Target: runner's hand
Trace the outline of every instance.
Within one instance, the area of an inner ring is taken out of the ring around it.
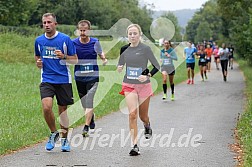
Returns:
[[[148,80],[150,78],[146,75],[140,75],[138,79],[140,82],[144,82]]]
[[[166,51],[165,54],[167,57],[170,57],[170,53],[169,55]]]
[[[55,56],[61,59],[64,59],[64,55],[61,50],[56,50],[53,52],[57,55]]]
[[[102,59],[103,63],[103,67],[104,66],[107,64],[108,60],[105,58],[106,59]]]
[[[41,69],[43,65],[43,63],[41,59],[39,59],[41,58],[37,59],[36,63],[37,67]]]
[[[123,65],[119,65],[117,66],[117,70],[120,74],[121,73],[123,69]]]

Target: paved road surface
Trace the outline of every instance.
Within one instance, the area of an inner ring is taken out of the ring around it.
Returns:
[[[74,129],[72,136],[72,147],[70,153],[64,153],[60,152],[60,148],[56,147],[52,152],[46,152],[44,148],[45,143],[40,144],[14,154],[5,156],[0,158],[0,166],[9,167],[60,166],[119,167],[143,166],[148,167],[162,167],[166,166],[171,167],[232,167],[236,163],[233,159],[234,154],[229,150],[228,145],[234,142],[232,135],[236,122],[237,115],[243,111],[243,106],[244,98],[243,91],[245,86],[243,77],[236,64],[233,71],[229,70],[228,82],[223,83],[221,72],[214,69],[208,75],[208,81],[204,82],[200,82],[200,75],[195,76],[195,85],[187,85],[185,82],[175,86],[175,102],[161,100],[162,94],[156,96],[151,99],[150,110],[151,123],[153,130],[153,136],[151,140],[146,140],[140,137],[140,149],[141,155],[136,157],[132,157],[128,155],[130,148],[130,141],[128,137],[128,116],[119,111],[96,121],[97,129],[89,138],[83,140],[80,135],[82,127]],[[139,120],[139,129],[143,127]],[[123,112],[127,111],[125,108]]]

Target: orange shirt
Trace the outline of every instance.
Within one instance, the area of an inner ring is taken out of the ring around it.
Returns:
[[[212,48],[206,48],[205,51],[207,55],[207,57],[211,57],[213,51]]]

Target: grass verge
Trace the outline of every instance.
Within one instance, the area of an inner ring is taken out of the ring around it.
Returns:
[[[247,100],[245,106],[245,112],[242,114],[237,126],[238,136],[240,140],[244,153],[245,153],[243,157],[243,163],[244,167],[251,167],[252,165],[252,119],[252,74],[251,76],[252,67],[248,65],[247,61],[243,60],[238,60],[239,66],[239,68],[243,71],[245,79],[246,87],[245,93]]]

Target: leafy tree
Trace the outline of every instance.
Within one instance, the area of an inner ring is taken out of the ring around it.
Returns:
[[[58,23],[60,24],[75,25],[77,24],[79,20],[86,19],[91,21],[92,25],[98,26],[100,30],[101,29],[108,29],[115,24],[118,20],[122,18],[126,18],[135,23],[139,24],[141,26],[144,33],[147,37],[150,37],[149,32],[149,28],[152,21],[151,15],[152,11],[146,6],[140,8],[139,1],[137,0],[45,0],[41,1],[37,0],[10,0],[8,1],[4,0],[0,0],[0,20],[1,24],[6,25],[10,25],[14,26],[21,25],[27,25],[31,26],[36,25],[41,25],[41,18],[44,13],[51,12],[56,14]]]
[[[205,22],[201,22],[198,27],[196,33],[197,31],[197,36],[196,34],[195,39],[194,41],[197,42],[202,42],[203,40],[210,39],[211,36],[212,38],[212,31],[208,22],[204,21]]]
[[[223,35],[227,38],[228,38],[230,43],[234,44],[235,47],[237,52],[240,57],[245,58],[252,64],[252,60],[251,49],[250,50],[251,44],[251,36],[250,38],[251,32],[251,20],[252,14],[251,9],[252,7],[251,0],[239,0],[235,1],[227,0],[217,0],[218,6],[218,11],[220,14],[221,19],[223,20],[222,28]]]
[[[17,0],[10,0],[8,1],[4,0],[0,0],[0,22],[2,25],[17,26],[22,25],[26,25],[30,16],[30,11],[33,10],[34,10],[34,1],[30,0],[21,0],[23,1]]]
[[[206,2],[199,11],[197,11],[192,19],[188,24],[186,28],[186,33],[188,40],[194,41],[194,39],[195,40],[199,40],[201,41],[204,39],[207,40],[209,39],[209,34],[215,40],[219,39],[222,35],[222,20],[217,9],[217,1],[215,0],[210,0]],[[208,24],[207,27],[204,27],[208,30],[210,30],[209,33],[206,34],[207,31],[205,31],[205,30],[202,26],[202,23],[206,24],[207,23]],[[203,38],[202,35],[204,34],[207,36]],[[200,25],[201,25],[201,26],[200,30],[198,30]],[[199,39],[199,37],[203,39]],[[197,41],[195,41],[195,42],[199,42]],[[205,32],[200,32],[203,31]]]
[[[175,41],[180,41],[182,40],[181,31],[181,27],[179,26],[177,17],[171,12],[167,12],[165,13],[160,17],[163,17],[169,19],[174,25],[175,29],[175,33],[172,39],[170,40]]]
[[[190,41],[194,42],[194,39],[197,34],[197,31],[196,31],[200,23],[201,18],[199,14],[196,13],[193,18],[193,19],[189,21],[187,26],[186,27],[186,37],[188,41]]]
[[[37,24],[41,24],[41,19],[43,14],[46,13],[50,12],[51,13],[55,13],[55,11],[56,11],[58,7],[60,2],[64,2],[65,1],[55,0],[46,0],[42,1],[34,0],[37,1],[35,8],[36,9],[31,12],[30,17],[28,21],[28,24],[31,25]],[[58,19],[58,16],[57,17]]]

